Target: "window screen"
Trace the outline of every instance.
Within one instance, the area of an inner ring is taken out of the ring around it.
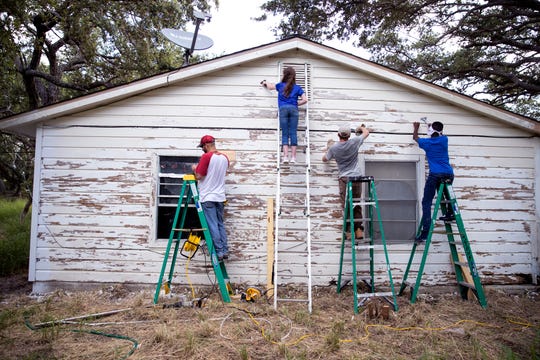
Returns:
[[[159,185],[157,189],[158,209],[156,229],[157,233],[155,237],[159,240],[169,239],[170,234],[183,182],[183,175],[192,173],[191,166],[198,163],[200,157],[164,156],[159,156]],[[190,205],[184,226],[186,228],[199,228],[200,224],[197,213],[193,205]]]
[[[386,240],[390,243],[408,242],[414,239],[416,231],[417,217],[417,179],[416,162],[386,161],[365,161],[365,174],[374,177],[377,196]],[[374,224],[374,239],[382,239],[377,221]]]

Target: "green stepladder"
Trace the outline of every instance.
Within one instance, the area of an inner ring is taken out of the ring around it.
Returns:
[[[231,302],[232,287],[231,287],[225,265],[223,261],[219,261],[215,251],[213,242],[203,210],[199,200],[199,195],[195,177],[192,175],[184,175],[183,182],[168,242],[166,249],[162,266],[154,297],[154,304],[158,303],[160,292],[163,287],[167,294],[170,289],[174,274],[174,270],[180,248],[180,244],[182,240],[182,235],[194,231],[202,231],[211,259],[212,266],[218,283],[221,296],[224,302]],[[184,229],[189,204],[194,204],[201,225],[201,229]],[[169,266],[168,276],[165,282],[164,279],[168,264]]]
[[[394,311],[398,311],[398,306],[390,265],[387,246],[376,191],[374,177],[370,176],[359,176],[357,177],[349,177],[347,183],[342,234],[339,271],[337,285],[337,292],[339,293],[344,285],[342,281],[345,252],[345,248],[351,247],[352,276],[354,300],[354,312],[359,313],[359,307],[369,298],[376,297],[380,297],[389,302],[393,306]],[[387,273],[390,287],[390,291],[384,292],[376,292],[375,285],[375,264],[374,260],[375,250],[383,248],[384,253]],[[369,280],[365,281],[372,292],[367,293],[358,293],[357,257],[356,250],[369,250]],[[366,188],[363,192],[367,195],[362,198],[355,199],[353,195],[353,183],[364,183]],[[354,222],[362,221],[364,228],[364,235],[363,239],[355,239]],[[381,238],[381,244],[379,245],[374,243],[375,221],[375,215],[377,218],[377,223]],[[354,219],[354,206],[364,206],[362,219]],[[350,240],[348,239],[348,229],[350,229]],[[346,242],[350,241],[350,247]]]
[[[421,279],[428,254],[439,210],[443,216],[445,231],[450,249],[450,254],[454,269],[460,294],[463,299],[467,299],[471,292],[476,296],[482,308],[487,308],[487,303],[470,244],[452,185],[450,181],[444,181],[439,186],[431,223],[427,238],[425,242],[422,258],[418,270],[416,281],[407,282],[412,263],[416,253],[417,247],[421,245],[416,242],[414,243],[401,285],[399,295],[402,295],[407,286],[411,286],[411,293],[410,302],[415,303],[421,283]],[[456,246],[461,245],[465,254],[464,259]],[[418,235],[421,230],[421,223],[416,231]],[[453,225],[454,221],[457,229],[457,233],[454,229]]]

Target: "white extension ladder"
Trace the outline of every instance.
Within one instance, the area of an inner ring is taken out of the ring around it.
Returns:
[[[311,163],[310,158],[309,115],[309,101],[305,106],[305,116],[300,106],[300,115],[298,129],[298,156],[295,164],[281,162],[281,138],[278,115],[277,134],[277,170],[274,242],[273,284],[274,309],[277,309],[278,302],[308,302],[308,312],[312,313],[312,288],[311,255],[310,185]],[[306,63],[302,64],[294,63],[280,63],[278,76],[282,77],[282,70],[287,66],[293,67],[296,71],[296,80],[303,88],[307,97],[311,102],[311,84],[310,79],[311,65]],[[305,278],[307,285],[307,299],[301,295],[282,294],[278,291],[279,285],[296,282],[297,278]]]

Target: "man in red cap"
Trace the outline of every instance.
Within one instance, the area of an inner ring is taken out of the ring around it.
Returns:
[[[229,160],[227,156],[216,149],[214,136],[206,135],[201,138],[199,146],[204,152],[198,164],[192,166],[193,173],[198,181],[199,199],[206,218],[217,256],[219,261],[228,258],[228,246],[227,237],[224,224],[224,202],[226,201],[225,190],[225,177],[229,164]]]

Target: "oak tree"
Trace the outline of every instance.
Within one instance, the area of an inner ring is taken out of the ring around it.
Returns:
[[[534,0],[411,0],[407,1],[389,0],[267,0],[261,8],[266,12],[258,20],[265,20],[268,13],[282,18],[274,30],[277,37],[283,38],[294,34],[318,41],[329,39],[352,40],[356,46],[369,50],[372,60],[400,71],[469,95],[495,105],[509,109],[540,120],[540,1]]]

